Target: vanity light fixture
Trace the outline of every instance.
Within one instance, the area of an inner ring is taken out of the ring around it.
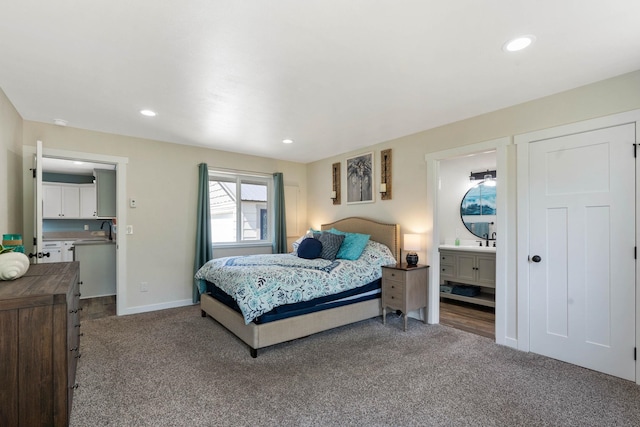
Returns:
[[[497,176],[497,174],[496,170],[488,170],[484,171],[476,172],[471,172],[469,177],[470,181],[479,180],[488,180],[490,179],[495,180]]]
[[[407,251],[406,260],[408,266],[416,266],[418,263],[418,256],[416,252],[421,249],[420,244],[420,235],[416,234],[404,234],[404,249]]]
[[[284,139],[281,141],[285,144],[292,144],[293,142],[293,140],[291,139]]]
[[[140,115],[141,114],[148,117],[154,117],[158,114],[156,112],[148,109],[144,109],[140,111]]]

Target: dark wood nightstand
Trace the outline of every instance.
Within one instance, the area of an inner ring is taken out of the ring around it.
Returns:
[[[427,314],[426,309],[427,305],[428,285],[428,265],[419,265],[411,267],[406,264],[382,266],[382,292],[383,324],[386,324],[386,313],[387,307],[392,309],[401,311],[404,316],[404,331],[407,331],[407,315],[409,311],[424,308],[424,321],[426,324]]]

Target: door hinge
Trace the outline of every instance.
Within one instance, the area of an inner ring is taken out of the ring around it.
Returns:
[[[634,361],[637,360],[637,347],[634,347]]]
[[[637,247],[638,246],[634,247],[634,259],[637,260]]]
[[[33,239],[33,244],[34,246],[37,245],[37,239],[35,236]]]
[[[634,158],[638,157],[637,156],[637,145],[639,144],[634,144],[636,143],[632,144],[633,146],[633,148]]]
[[[37,169],[33,168],[35,169],[31,169],[32,171],[32,177],[35,178],[36,178],[36,173]]]

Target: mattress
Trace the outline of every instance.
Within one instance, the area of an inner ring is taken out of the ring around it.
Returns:
[[[337,294],[320,297],[312,300],[283,305],[275,308],[268,312],[263,314],[255,319],[253,323],[261,324],[314,312],[347,305],[376,298],[380,298],[381,292],[381,279],[378,279],[365,285],[337,293]],[[214,284],[206,281],[207,294],[241,314],[241,312],[235,300]]]

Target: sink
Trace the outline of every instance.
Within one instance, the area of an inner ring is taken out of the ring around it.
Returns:
[[[453,250],[464,251],[480,252],[495,253],[496,251],[496,247],[490,246],[489,247],[485,246],[470,245],[458,246],[447,244],[439,245],[439,249]]]

